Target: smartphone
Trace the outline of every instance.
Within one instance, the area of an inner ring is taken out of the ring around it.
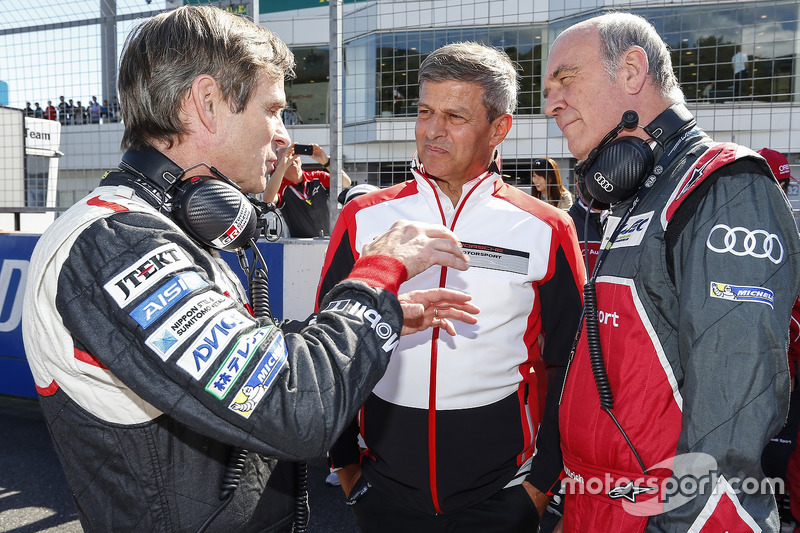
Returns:
[[[297,155],[309,155],[309,156],[313,154],[313,146],[309,145],[301,144],[296,144],[294,148],[294,154]]]

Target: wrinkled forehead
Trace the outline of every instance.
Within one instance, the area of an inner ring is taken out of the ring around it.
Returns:
[[[570,65],[579,63],[589,58],[599,56],[599,36],[594,26],[578,25],[567,29],[556,38],[548,53],[547,68],[548,73],[557,68],[565,68],[564,62]]]

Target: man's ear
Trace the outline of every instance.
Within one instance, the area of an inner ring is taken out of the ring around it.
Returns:
[[[513,121],[512,115],[508,113],[505,113],[494,120],[492,124],[492,130],[489,141],[489,145],[495,146],[499,145],[505,138],[510,131]]]
[[[649,63],[646,53],[642,47],[638,46],[633,46],[624,52],[623,57],[623,77],[627,90],[629,94],[638,94],[646,84],[649,67]]]
[[[188,102],[199,122],[210,133],[215,134],[219,126],[220,114],[223,105],[226,105],[224,101],[219,87],[215,79],[209,75],[203,74],[196,77],[192,83]]]

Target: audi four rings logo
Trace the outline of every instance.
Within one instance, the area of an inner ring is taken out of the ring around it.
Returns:
[[[767,258],[775,264],[779,264],[783,259],[784,251],[781,241],[776,235],[763,230],[752,230],[742,227],[736,227],[732,228],[724,224],[717,224],[710,232],[706,243],[708,248],[717,253],[730,253],[736,256],[750,256],[760,259]],[[719,243],[721,238],[722,248],[714,244]]]
[[[601,188],[607,192],[610,192],[614,189],[613,184],[607,181],[607,179],[599,172],[595,172],[594,179]]]

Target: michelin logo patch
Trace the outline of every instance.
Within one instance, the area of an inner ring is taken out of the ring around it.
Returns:
[[[136,307],[129,314],[142,328],[146,329],[185,296],[208,285],[198,273],[192,271],[182,273],[176,276],[159,288]]]
[[[356,301],[347,299],[349,300],[336,300],[329,303],[324,312],[344,312],[355,317],[361,318],[368,322],[379,338],[386,341],[381,348],[386,352],[391,352],[399,342],[399,338],[398,334],[394,332],[392,326],[382,321],[382,316],[375,309],[369,308]]]
[[[240,331],[254,324],[254,322],[236,310],[228,310],[214,317],[200,334],[177,361],[177,365],[198,380],[223,352],[224,348],[233,336]]]
[[[773,309],[774,294],[771,290],[759,287],[739,286],[716,282],[711,282],[710,289],[710,296],[716,298],[735,301],[764,303]]]
[[[524,275],[528,273],[529,257],[529,252],[514,250],[492,245],[462,242],[462,250],[469,258],[469,263],[470,267],[484,268],[489,269],[515,273]]]
[[[156,329],[152,335],[146,339],[145,344],[153,350],[163,361],[167,360],[180,344],[184,340],[200,326],[205,323],[212,311],[233,305],[233,301],[210,291],[201,295],[194,296],[184,305],[177,310],[172,316],[168,317],[163,325]]]
[[[222,401],[252,360],[254,354],[258,348],[266,339],[273,326],[268,326],[256,330],[238,340],[236,344],[216,373],[206,386],[205,390]]]
[[[279,333],[274,339],[245,383],[235,396],[228,408],[244,417],[249,418],[253,411],[258,405],[277,376],[283,368],[287,366],[288,357],[283,335]]]
[[[171,273],[181,269],[191,268],[192,263],[186,254],[175,244],[171,243],[155,249],[140,258],[105,284],[104,288],[121,308],[132,302],[161,280]]]

